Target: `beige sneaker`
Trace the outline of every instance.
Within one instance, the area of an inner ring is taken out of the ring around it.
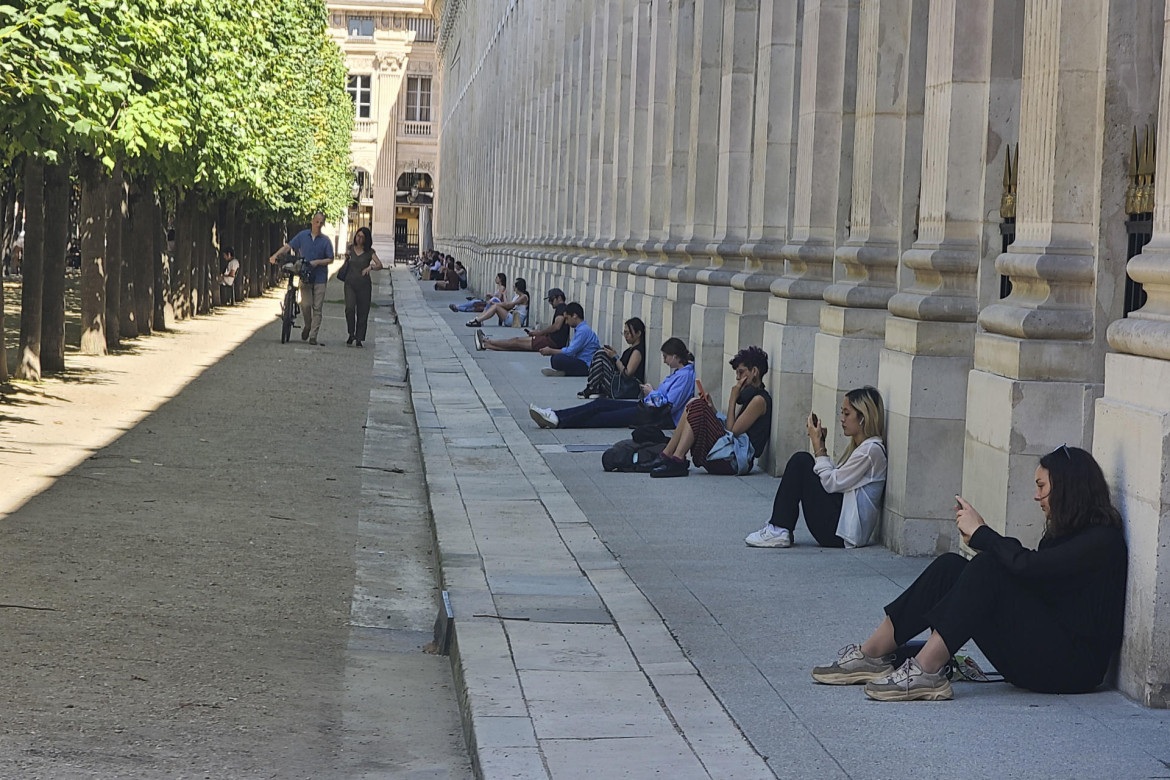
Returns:
[[[857,644],[850,644],[840,650],[838,660],[830,665],[814,667],[811,675],[817,682],[834,685],[847,685],[863,683],[886,676],[894,672],[892,663],[893,654],[877,658],[866,656]]]
[[[869,698],[881,701],[903,701],[926,700],[931,701],[952,700],[953,693],[950,681],[942,670],[934,674],[925,673],[914,658],[909,658],[896,670],[890,675],[867,682],[863,691]]]

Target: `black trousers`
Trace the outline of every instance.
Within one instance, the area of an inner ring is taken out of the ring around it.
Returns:
[[[368,280],[356,286],[344,283],[345,305],[345,314],[348,334],[358,341],[366,340],[368,317],[371,306],[372,292],[372,284]]]
[[[1052,608],[1045,603],[1030,584],[1012,574],[993,556],[982,552],[970,561],[950,552],[933,561],[903,594],[884,608],[894,625],[895,640],[900,646],[928,628],[939,632],[951,655],[971,638],[1006,680],[1018,686],[1041,692],[1076,693],[1089,691],[1101,684],[1109,659],[1099,659],[1093,651],[1059,623]]]
[[[836,535],[844,494],[826,492],[813,468],[815,460],[808,452],[796,452],[788,461],[775,497],[770,525],[794,531],[797,523],[799,510],[802,506],[806,523],[816,542],[823,547],[842,548],[845,542]]]

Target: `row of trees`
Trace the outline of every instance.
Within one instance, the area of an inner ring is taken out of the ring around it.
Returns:
[[[342,53],[327,35],[324,0],[35,0],[0,7],[0,205],[8,215],[19,202],[25,210],[25,230],[18,377],[32,379],[65,366],[65,265],[72,193],[80,190],[81,312],[80,350],[101,355],[124,339],[164,328],[168,313],[179,319],[210,310],[219,297],[217,244],[236,246],[248,295],[260,295],[267,278],[263,265],[288,220],[302,220],[318,208],[336,217],[348,202],[350,182],[349,149],[353,117]],[[165,228],[172,220],[177,238],[171,263],[164,262]],[[4,340],[0,337],[0,381],[8,379]]]

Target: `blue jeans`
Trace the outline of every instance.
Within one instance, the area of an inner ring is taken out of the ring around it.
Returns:
[[[580,359],[562,354],[553,354],[550,359],[551,366],[554,370],[563,371],[567,376],[586,377],[589,375],[589,365]]]
[[[555,411],[558,419],[558,428],[614,428],[631,427],[634,423],[639,401],[631,400],[601,398],[575,407]]]

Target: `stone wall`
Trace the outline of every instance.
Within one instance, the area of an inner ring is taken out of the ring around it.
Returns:
[[[445,86],[436,242],[469,264],[475,287],[486,288],[497,271],[526,277],[535,294],[556,285],[581,302],[603,340],[613,341],[628,316],[645,319],[653,346],[673,334],[691,344],[704,385],[720,400],[732,381],[726,361],[742,346],[759,343],[769,352],[776,411],[768,466],[775,474],[791,452],[807,445],[802,422],[809,410],[835,420],[843,391],[862,384],[878,385],[887,403],[890,464],[883,528],[883,544],[906,555],[931,555],[957,548],[951,497],[960,492],[998,529],[1035,545],[1044,521],[1031,499],[1037,457],[1065,442],[1096,451],[1127,514],[1131,545],[1130,623],[1121,671],[1122,688],[1147,704],[1164,706],[1170,681],[1170,624],[1163,547],[1170,513],[1170,407],[1164,391],[1170,378],[1170,201],[1157,191],[1154,240],[1128,267],[1150,296],[1144,307],[1125,316],[1126,208],[1133,129],[1158,121],[1158,148],[1170,148],[1170,125],[1159,115],[1165,10],[1162,1],[807,0],[773,4],[744,0],[484,0],[442,3],[439,48]]]

